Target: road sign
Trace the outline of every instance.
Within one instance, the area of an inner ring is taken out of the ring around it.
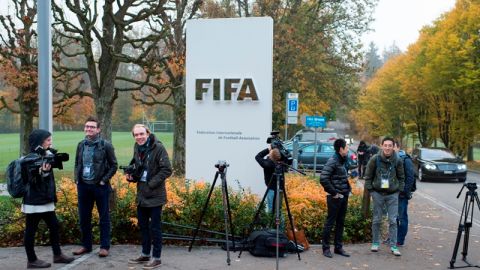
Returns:
[[[287,96],[287,117],[297,117],[298,115],[298,104],[299,106],[298,99],[298,93],[288,93]]]
[[[318,128],[318,127],[325,128],[326,126],[326,118],[322,116],[306,116],[306,125],[307,127],[311,127]]]

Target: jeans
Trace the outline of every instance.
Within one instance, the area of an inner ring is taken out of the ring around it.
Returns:
[[[276,191],[272,189],[268,189],[267,194],[267,199],[266,197],[267,203],[267,213],[271,214],[275,214],[275,201]],[[280,199],[279,204],[280,220],[279,229],[283,231],[285,227],[285,219],[282,213],[282,205],[284,193],[281,190],[279,193]]]
[[[397,192],[392,194],[384,195],[376,191],[372,191],[371,194],[373,202],[373,209],[372,232],[372,239],[373,243],[380,243],[380,234],[381,228],[382,218],[384,214],[384,209],[388,210],[387,211],[389,227],[389,242],[390,246],[396,246],[397,240],[397,229],[398,203],[399,193]]]
[[[92,212],[94,204],[96,205],[99,216],[100,238],[100,249],[110,249],[110,234],[111,226],[109,206],[109,197],[111,190],[111,186],[108,184],[103,185],[87,184],[80,181],[77,186],[78,194],[78,204],[80,223],[80,227],[82,234],[82,246],[88,250],[92,250]]]
[[[60,255],[61,251],[59,241],[59,227],[57,218],[55,212],[51,211],[50,212],[26,214],[26,227],[24,237],[24,243],[27,256],[29,262],[32,262],[38,259],[37,258],[34,249],[35,236],[40,220],[44,220],[49,230],[50,240],[52,246],[53,254],[56,255]]]
[[[322,240],[322,249],[326,250],[330,248],[330,234],[335,222],[335,226],[334,249],[341,249],[343,245],[343,240],[344,223],[348,205],[348,194],[342,198],[335,199],[332,195],[327,195],[327,206],[328,210],[327,219],[324,226]]]
[[[400,245],[404,245],[405,238],[407,234],[408,230],[408,199],[406,198],[399,198],[398,217],[398,226],[397,241]]]
[[[142,240],[142,254],[145,256],[150,256],[151,249],[152,243],[153,245],[152,257],[155,259],[160,259],[161,255],[162,245],[162,229],[161,224],[162,206],[154,207],[145,207],[137,206],[138,221],[140,229]]]

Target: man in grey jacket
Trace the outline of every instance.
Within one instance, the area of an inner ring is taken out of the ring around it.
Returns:
[[[399,192],[404,190],[405,180],[404,170],[402,161],[394,151],[394,139],[386,136],[382,141],[382,151],[378,154],[372,156],[367,165],[365,173],[365,187],[372,196],[373,204],[372,239],[371,251],[376,253],[379,249],[380,241],[380,231],[384,209],[386,208],[388,213],[390,250],[396,256],[402,256],[397,246],[397,227],[398,205]]]

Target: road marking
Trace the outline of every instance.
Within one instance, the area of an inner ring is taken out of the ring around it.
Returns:
[[[97,254],[99,250],[99,248],[96,249],[89,253],[85,254],[80,257],[75,259],[72,263],[66,265],[60,268],[57,269],[59,270],[66,270],[71,269],[76,266],[85,261],[89,258],[95,254]]]
[[[418,191],[416,191],[415,194],[417,194],[424,198],[445,209],[459,217],[460,217],[461,213],[458,212],[460,211],[434,198],[428,194]],[[473,218],[472,222],[475,226],[480,227],[480,220],[475,218]],[[476,208],[475,206],[477,205],[475,201],[474,203],[474,208]]]

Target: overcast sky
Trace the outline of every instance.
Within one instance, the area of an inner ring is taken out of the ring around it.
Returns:
[[[452,9],[455,4],[455,0],[380,0],[373,15],[375,20],[370,27],[374,30],[363,37],[365,48],[368,48],[368,44],[373,41],[381,53],[384,48],[388,48],[394,42],[403,51],[407,50],[408,45],[415,42],[418,38],[419,32],[423,26],[430,24],[442,14]]]

